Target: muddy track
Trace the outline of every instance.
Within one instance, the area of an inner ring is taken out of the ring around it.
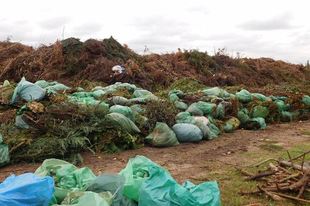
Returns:
[[[269,125],[265,131],[255,131],[239,130],[229,134],[224,134],[213,140],[209,141],[202,141],[198,143],[186,143],[176,147],[166,148],[160,148],[146,147],[136,150],[130,150],[116,154],[93,154],[86,152],[81,153],[85,162],[79,167],[86,166],[93,170],[94,174],[106,173],[113,174],[117,173],[126,166],[128,159],[139,155],[143,155],[149,158],[155,162],[163,166],[170,171],[172,176],[180,183],[186,180],[207,180],[209,174],[219,166],[218,162],[233,166],[236,165],[245,164],[248,160],[239,154],[261,150],[260,145],[264,144],[264,139],[275,141],[285,149],[295,145],[301,144],[306,141],[309,142],[310,138],[308,135],[302,135],[302,131],[310,131],[310,121],[298,122],[282,124]],[[2,181],[11,174],[22,174],[28,172],[34,172],[42,163],[29,164],[31,163],[21,163],[7,166],[0,169],[0,181]]]

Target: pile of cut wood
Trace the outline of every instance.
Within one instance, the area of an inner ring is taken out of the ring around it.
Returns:
[[[293,158],[287,150],[289,160],[285,160],[281,157],[278,159],[270,158],[259,163],[251,165],[247,165],[237,169],[243,174],[247,176],[246,181],[259,180],[263,182],[263,184],[257,184],[257,190],[253,191],[245,192],[240,188],[240,195],[251,194],[264,194],[269,197],[276,201],[280,201],[284,199],[289,199],[294,200],[305,203],[310,203],[310,199],[308,198],[310,193],[310,167],[309,162],[305,161],[306,156],[310,151],[310,150]],[[257,168],[257,172],[253,173],[246,171],[245,168]],[[261,165],[265,165],[269,162],[268,166],[262,169],[258,168],[263,166]]]

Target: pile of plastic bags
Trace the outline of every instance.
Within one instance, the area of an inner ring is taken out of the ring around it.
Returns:
[[[4,182],[0,184],[0,205],[9,206],[18,206],[22,205],[29,206],[65,205],[88,206],[137,206],[185,205],[188,206],[220,206],[220,193],[217,182],[206,182],[196,185],[188,181],[180,185],[173,179],[168,171],[144,156],[137,156],[134,158],[130,159],[126,167],[118,175],[103,174],[96,177],[88,167],[78,168],[67,162],[56,159],[46,159],[33,175],[30,173],[18,176],[13,175],[7,178]]]

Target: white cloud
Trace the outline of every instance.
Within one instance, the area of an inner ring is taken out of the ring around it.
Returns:
[[[283,30],[292,29],[296,27],[297,26],[292,25],[293,18],[294,18],[292,14],[287,12],[278,16],[273,17],[268,19],[253,19],[240,24],[239,27],[246,30],[266,30],[270,31],[275,30]]]
[[[14,41],[21,41],[25,44],[37,45],[41,43],[53,43],[58,39],[62,38],[63,29],[65,25],[65,38],[74,37],[84,40],[91,38],[103,39],[112,36],[122,44],[126,43],[136,52],[143,53],[146,44],[150,51],[160,53],[175,51],[179,48],[184,49],[199,49],[203,51],[207,51],[212,54],[214,49],[227,47],[229,51],[240,52],[249,57],[269,56],[278,59],[283,59],[295,63],[305,62],[309,57],[310,39],[309,35],[310,23],[310,0],[300,0],[296,2],[289,0],[262,0],[258,1],[238,0],[233,1],[229,0],[208,1],[200,0],[187,1],[183,0],[166,0],[146,1],[142,0],[128,1],[124,0],[114,1],[108,1],[92,0],[88,1],[74,0],[68,0],[64,1],[58,0],[44,2],[37,0],[26,1],[22,0],[0,1],[1,12],[0,17],[0,40],[5,40],[8,36],[12,35]]]

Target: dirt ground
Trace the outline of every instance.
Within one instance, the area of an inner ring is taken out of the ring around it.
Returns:
[[[221,168],[229,168],[233,169],[235,165],[242,165],[254,162],[248,155],[243,155],[265,150],[260,146],[265,144],[267,139],[274,142],[285,150],[297,145],[301,145],[306,142],[310,143],[310,137],[307,132],[310,134],[310,120],[303,122],[297,122],[281,124],[268,125],[267,129],[262,131],[258,131],[238,130],[233,133],[220,135],[219,137],[210,141],[202,141],[198,143],[186,143],[176,147],[168,148],[160,148],[146,147],[136,150],[130,150],[116,154],[98,154],[94,155],[90,153],[85,152],[81,154],[84,160],[80,167],[87,166],[97,175],[102,173],[115,174],[121,171],[126,165],[129,159],[139,155],[143,155],[149,158],[153,161],[161,165],[171,172],[171,175],[180,183],[186,180],[190,180],[194,182],[216,180],[209,175],[215,171],[221,174]],[[34,172],[42,163],[30,164],[25,164],[21,163],[7,166],[0,169],[0,182],[12,174],[22,174],[28,172]],[[220,179],[218,181],[220,186]]]

